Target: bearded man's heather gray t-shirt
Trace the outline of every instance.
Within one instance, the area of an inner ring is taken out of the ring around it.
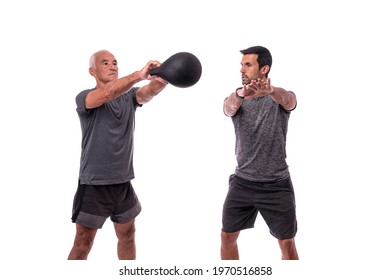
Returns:
[[[237,160],[237,164],[235,174],[244,179],[257,182],[266,182],[282,180],[290,176],[286,159],[286,140],[290,111],[286,110],[269,96],[244,100],[242,105],[237,112],[232,118],[235,130],[236,140],[235,151]]]

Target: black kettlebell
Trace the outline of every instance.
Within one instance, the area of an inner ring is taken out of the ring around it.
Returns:
[[[201,76],[202,72],[202,67],[200,62],[198,58],[194,55],[190,53],[186,52],[180,52],[175,54],[170,57],[160,65],[160,67],[152,69],[149,72],[150,75],[158,76],[164,79],[174,86],[183,88],[192,86],[198,82]]]

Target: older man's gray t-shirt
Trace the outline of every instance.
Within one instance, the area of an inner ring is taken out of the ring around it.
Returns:
[[[136,101],[135,94],[139,87],[135,87],[130,89],[127,93],[96,108],[88,110],[85,107],[85,99],[87,95],[92,89],[86,90],[78,94],[76,98],[77,112],[80,120],[82,136],[79,179],[81,184],[98,185],[115,184],[127,182],[134,178],[133,159],[133,146],[135,122],[135,112],[137,107],[140,106]]]
[[[235,150],[237,161],[237,166],[234,174],[240,177],[251,181],[262,182],[276,181],[285,179],[290,176],[286,159],[286,137],[290,112],[286,110],[269,96],[244,100],[242,105],[232,119],[234,125],[236,137],[236,143]]]

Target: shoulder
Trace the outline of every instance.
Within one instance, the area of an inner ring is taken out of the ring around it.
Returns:
[[[89,94],[87,93],[91,92],[94,88],[92,89],[88,89],[84,90],[77,94],[76,99],[76,104],[79,100],[84,99],[85,101],[85,97]]]
[[[87,94],[93,90],[94,89],[87,89],[82,91],[78,94],[77,95],[75,99],[77,107],[77,111],[82,111],[86,112],[87,110],[85,106],[85,101]]]

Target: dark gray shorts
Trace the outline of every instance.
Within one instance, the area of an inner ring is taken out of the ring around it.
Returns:
[[[269,228],[271,234],[279,240],[288,239],[295,237],[297,231],[296,210],[294,190],[290,178],[280,181],[267,183],[253,182],[243,179],[233,174],[229,179],[229,190],[226,197],[223,208],[223,213],[222,222],[223,226],[222,231],[231,233],[245,229],[254,227],[255,221],[259,211]]]
[[[141,211],[141,206],[130,182],[111,185],[89,185],[79,184],[76,193],[74,197],[72,218],[72,222],[91,228],[101,228],[108,217],[114,222],[119,223],[125,223],[136,217]]]

